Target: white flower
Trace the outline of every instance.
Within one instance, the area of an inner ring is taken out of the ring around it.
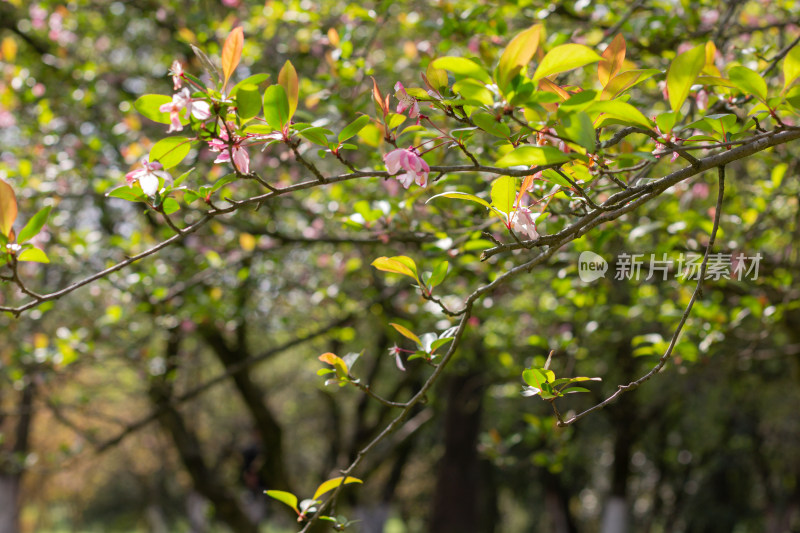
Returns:
[[[161,187],[161,179],[165,183],[172,182],[172,178],[166,171],[162,170],[162,165],[157,162],[149,162],[146,158],[142,160],[143,168],[137,169],[130,172],[125,176],[128,185],[132,187],[134,182],[138,182],[144,194],[151,197],[155,196]]]

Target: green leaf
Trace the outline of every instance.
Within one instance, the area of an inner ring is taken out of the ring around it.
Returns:
[[[327,129],[320,127],[309,127],[298,132],[300,136],[301,136],[315,144],[327,147],[330,145],[326,135],[334,133]]]
[[[269,74],[260,74],[255,74],[250,76],[239,82],[231,89],[229,97],[235,97],[241,87],[245,85],[253,85],[257,86],[267,80],[270,76]]]
[[[485,69],[473,61],[469,59],[461,57],[455,57],[449,56],[436,59],[431,63],[435,68],[445,70],[453,73],[461,77],[472,78],[479,80],[485,83],[491,83],[491,78]]]
[[[342,485],[354,483],[363,483],[360,479],[348,476],[349,477],[337,477],[324,482],[317,488],[312,499],[316,500],[324,494]]]
[[[371,119],[368,115],[361,115],[343,129],[338,136],[338,142],[342,143],[358,134],[366,125],[370,123]]]
[[[541,37],[543,27],[541,24],[537,24],[520,33],[512,39],[503,52],[499,61],[497,69],[497,84],[501,91],[506,95],[508,86],[511,81],[530,62],[538,47]]]
[[[191,140],[183,137],[167,137],[157,142],[151,149],[149,159],[150,162],[157,161],[163,166],[164,170],[174,167],[180,163],[189,153],[191,146]]]
[[[280,85],[271,85],[265,91],[263,101],[264,118],[272,129],[282,131],[284,126],[289,122],[289,102],[284,88]]]
[[[454,338],[455,337],[446,337],[435,340],[431,343],[430,348],[431,353],[432,353],[440,347],[446,344],[451,342]]]
[[[402,335],[407,338],[415,342],[418,346],[422,346],[422,343],[419,337],[411,331],[403,326],[395,323],[388,324],[391,326]]]
[[[582,112],[572,113],[562,117],[562,127],[560,128],[563,132],[563,136],[573,141],[583,148],[589,153],[594,153],[596,144],[595,141],[595,130],[591,119],[587,113]]]
[[[733,84],[747,95],[751,95],[762,101],[766,101],[767,91],[767,86],[765,80],[757,73],[746,67],[740,66],[736,66],[731,68],[728,72],[729,79]]]
[[[509,176],[502,176],[493,182],[491,190],[492,205],[500,211],[508,215],[513,209],[513,204],[516,197],[516,178]]]
[[[162,208],[165,214],[170,215],[180,210],[180,205],[175,199],[170,197],[165,199],[162,205]]]
[[[122,185],[110,191],[106,195],[107,197],[118,198],[128,201],[134,202],[147,201],[146,195],[138,188],[132,188],[127,185]]]
[[[785,56],[783,66],[784,82],[784,91],[790,87],[800,76],[800,46],[794,45],[796,46]]]
[[[504,123],[497,120],[496,117],[488,113],[482,112],[476,112],[470,117],[477,126],[488,133],[501,138],[507,139],[511,133],[509,126]]]
[[[275,490],[268,490],[264,493],[268,495],[268,496],[281,502],[292,508],[299,516],[300,512],[297,505],[298,501],[297,497],[293,494],[285,491]]]
[[[165,95],[147,94],[140,97],[134,102],[134,106],[141,115],[157,123],[166,124],[170,124],[170,114],[159,111],[159,107],[167,103],[172,102],[172,97]]]
[[[482,84],[470,79],[463,79],[454,83],[453,87],[453,91],[460,95],[467,101],[486,106],[491,106],[494,102],[494,97],[490,91]]]
[[[503,168],[515,166],[541,166],[565,162],[570,160],[570,157],[554,147],[546,146],[535,146],[525,145],[517,148],[504,156],[496,162],[496,166]]]
[[[248,120],[256,116],[260,113],[262,106],[262,98],[256,85],[252,84],[245,84],[240,87],[236,95],[237,115],[243,120]]]
[[[0,235],[9,236],[13,225],[17,217],[18,209],[15,194],[12,187],[4,181],[0,179]]]
[[[442,92],[447,88],[449,83],[446,71],[442,69],[435,68],[431,61],[426,70],[426,74],[427,80],[430,85],[435,91]]]
[[[605,116],[629,123],[629,124],[643,127],[647,129],[652,129],[652,123],[635,107],[627,103],[616,100],[594,102],[587,108],[587,112],[592,113],[601,113]]]
[[[590,392],[590,390],[582,387],[571,387],[561,391],[562,394],[567,394],[585,392]]]
[[[435,199],[441,197],[465,200],[474,202],[489,208],[490,204],[485,200],[472,194],[456,191],[441,193],[430,198],[426,203],[426,204]]]
[[[449,261],[442,261],[435,267],[428,281],[428,286],[432,288],[439,285],[445,278],[448,272],[449,266]]]
[[[549,76],[581,67],[588,64],[600,61],[603,58],[591,49],[583,45],[575,44],[566,44],[557,46],[547,53],[538,67],[532,80],[536,81]]]
[[[17,242],[21,244],[29,240],[40,232],[42,228],[46,223],[50,212],[53,206],[47,206],[36,213],[19,233],[17,237]]]
[[[283,87],[287,96],[289,108],[288,116],[289,120],[294,116],[298,104],[299,96],[299,82],[296,70],[291,62],[287,60],[278,75],[278,84]]]
[[[700,45],[692,49],[677,56],[672,62],[667,73],[666,79],[669,95],[670,106],[673,111],[678,111],[688,96],[691,87],[704,67],[706,58],[705,45]]]
[[[531,368],[523,371],[522,376],[525,383],[536,388],[541,389],[546,382],[546,378],[542,372],[537,369]]]
[[[28,248],[22,251],[16,258],[20,261],[34,262],[41,263],[50,263],[49,259],[44,251],[34,247]]]

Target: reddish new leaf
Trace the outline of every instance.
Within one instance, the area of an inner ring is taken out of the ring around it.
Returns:
[[[241,57],[243,46],[243,30],[241,26],[233,29],[226,39],[222,52],[222,64],[224,79],[223,90],[232,74],[238,65]]]

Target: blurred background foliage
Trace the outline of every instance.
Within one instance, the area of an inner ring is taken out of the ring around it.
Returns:
[[[401,322],[417,332],[442,331],[452,324],[434,305],[423,305],[408,283],[376,273],[368,264],[379,255],[409,255],[430,268],[445,257],[452,263],[443,294],[463,295],[514,263],[514,255],[480,263],[482,229],[503,233],[500,224],[488,226],[478,209],[447,201],[425,205],[425,200],[448,183],[485,190],[489,176],[443,177],[432,190],[399,191],[396,183],[375,179],[330,185],[217,220],[183,242],[56,302],[44,304],[18,318],[0,316],[0,475],[6,488],[19,482],[21,531],[258,531],[292,531],[294,518],[286,508],[263,497],[265,487],[307,494],[336,471],[388,421],[390,412],[352,388],[323,387],[318,354],[364,352],[353,371],[386,397],[402,401],[423,383],[428,371],[417,361],[398,373],[388,347],[404,341],[387,323]],[[588,286],[577,278],[577,256],[590,249],[611,260],[619,253],[671,254],[701,250],[710,230],[716,186],[710,175],[677,186],[635,213],[596,230],[564,249],[553,261],[483,299],[459,354],[441,382],[397,434],[368,458],[358,474],[366,484],[347,488],[338,506],[360,532],[600,532],[611,505],[622,505],[631,519],[620,531],[800,532],[800,340],[798,164],[792,145],[731,164],[718,245],[724,250],[763,254],[759,279],[708,283],[667,369],[644,387],[570,428],[557,429],[547,403],[520,395],[522,368],[543,363],[550,349],[557,374],[603,377],[590,394],[563,400],[560,411],[582,410],[648,370],[662,352],[694,288],[689,282],[600,280]],[[398,80],[415,87],[431,58],[467,54],[492,65],[512,35],[536,22],[545,22],[549,46],[570,41],[595,46],[617,31],[627,38],[629,59],[640,68],[666,69],[679,48],[713,39],[724,58],[760,69],[799,33],[800,9],[795,1],[602,1],[555,2],[387,1],[382,2],[205,0],[11,1],[0,2],[0,177],[15,186],[23,219],[47,204],[55,206],[47,232],[37,237],[53,262],[24,272],[42,290],[53,290],[164,240],[171,233],[139,205],[104,197],[163,134],[163,127],[138,116],[131,103],[142,94],[171,92],[170,65],[177,58],[195,75],[203,72],[189,44],[216,56],[228,31],[242,24],[246,39],[238,80],[257,72],[276,73],[288,58],[301,75],[299,119],[339,130],[361,111],[374,115],[371,75],[386,94]],[[289,184],[307,173],[285,150],[275,147],[251,154],[251,165],[274,183]],[[387,146],[367,128],[349,157],[357,167],[379,167]],[[190,154],[194,181],[211,183],[225,172],[205,150]],[[656,77],[643,84],[634,97],[643,112],[667,109]],[[189,207],[176,214],[188,223],[200,212]],[[246,192],[252,184],[234,184],[227,194]],[[3,288],[0,301],[13,302],[14,292]],[[491,150],[491,137],[477,153]]]

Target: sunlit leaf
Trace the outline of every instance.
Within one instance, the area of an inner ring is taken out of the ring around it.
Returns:
[[[491,83],[491,78],[486,70],[475,62],[469,59],[461,57],[455,57],[449,56],[436,59],[431,63],[435,68],[442,69],[453,73],[461,77],[472,78],[479,80],[486,83]]]
[[[509,84],[518,73],[530,62],[538,47],[541,37],[543,27],[540,23],[523,31],[514,37],[506,47],[501,56],[497,69],[497,85],[503,93],[506,93]]]
[[[626,53],[626,42],[622,34],[617,34],[612,41],[604,51],[602,55],[602,59],[598,65],[598,79],[604,88],[608,83],[620,70],[624,61]]]
[[[138,98],[134,103],[135,109],[143,116],[157,123],[166,124],[170,124],[170,114],[159,111],[160,106],[172,101],[172,97],[165,95],[147,94]]]
[[[671,64],[668,71],[666,80],[668,89],[670,106],[673,111],[678,111],[688,96],[691,87],[702,70],[705,63],[705,45],[699,45],[681,54],[674,59]]]
[[[337,477],[324,482],[317,488],[312,499],[316,500],[324,494],[342,485],[354,483],[362,483],[362,480],[357,478],[348,476],[349,477]]]
[[[18,213],[18,209],[15,194],[11,186],[3,180],[0,180],[0,231],[3,235],[8,236],[15,221]]]
[[[368,115],[361,115],[343,129],[338,136],[338,142],[341,143],[351,138],[359,133],[366,125],[370,123],[371,119]]]
[[[784,90],[788,89],[800,76],[800,46],[796,45],[791,49],[784,59],[783,65],[784,85]]]
[[[16,258],[20,261],[34,262],[41,263],[50,263],[49,259],[44,251],[34,247],[28,248],[22,251]]]
[[[19,233],[17,237],[17,242],[21,244],[29,240],[38,234],[46,223],[50,212],[53,206],[47,206],[36,213]]]
[[[534,81],[556,74],[575,69],[601,60],[601,56],[591,49],[583,45],[571,43],[557,46],[547,53],[538,67],[533,77]]]
[[[227,37],[223,46],[221,60],[222,58],[223,77],[223,87],[227,85],[229,79],[240,62],[243,46],[243,28],[240,26],[233,29]]]
[[[370,264],[379,270],[394,273],[405,275],[414,279],[419,282],[416,268],[412,268],[403,262],[398,260],[398,256],[390,258],[388,257],[379,257]]]
[[[754,96],[761,101],[765,101],[767,96],[767,85],[764,79],[756,72],[743,66],[736,66],[731,68],[728,72],[729,79],[738,88],[746,94]]]
[[[554,147],[548,146],[535,146],[525,145],[517,148],[504,156],[496,162],[496,166],[503,168],[515,166],[541,166],[565,162],[570,160],[570,157]]]
[[[298,501],[297,497],[293,494],[285,491],[275,490],[268,490],[264,493],[272,498],[277,500],[285,504],[290,507],[298,514],[300,514],[300,510],[298,508]]]
[[[441,197],[465,200],[477,203],[486,207],[490,207],[490,203],[483,199],[472,194],[456,191],[451,191],[436,195],[430,198],[426,203],[428,203],[433,200]]]
[[[287,96],[289,108],[289,120],[293,117],[297,108],[299,97],[299,82],[296,70],[292,63],[288,59],[283,66],[278,76],[278,82],[284,89]]]
[[[238,116],[243,120],[248,120],[256,116],[261,112],[262,106],[262,98],[257,86],[253,84],[246,84],[239,87],[235,96]]]
[[[163,166],[164,170],[174,167],[180,163],[189,153],[191,146],[191,140],[183,137],[167,137],[157,142],[151,149],[149,157],[149,162],[158,161]]]
[[[493,182],[491,190],[492,205],[500,211],[507,214],[511,213],[516,195],[516,178],[509,176],[501,176]]]
[[[415,342],[417,345],[422,346],[422,342],[418,336],[408,329],[401,325],[394,323],[389,324],[402,335],[407,338]]]
[[[265,91],[263,98],[263,107],[264,117],[266,121],[273,130],[282,130],[289,120],[289,102],[284,88],[280,85],[271,85]]]

